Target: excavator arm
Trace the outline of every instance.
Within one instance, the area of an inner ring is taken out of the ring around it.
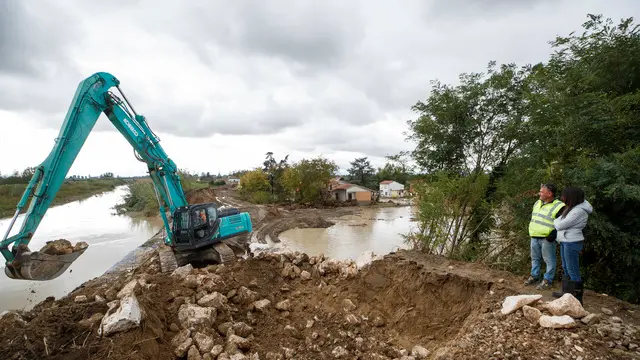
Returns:
[[[153,184],[167,236],[164,243],[175,248],[171,227],[166,216],[166,209],[172,214],[179,210],[188,212],[189,208],[177,171],[177,167],[167,155],[159,143],[158,137],[152,132],[143,116],[137,114],[120,88],[118,79],[109,73],[99,72],[86,79],[79,84],[53,148],[47,157],[36,169],[17,206],[16,211],[0,244],[0,250],[6,261],[5,272],[10,278],[36,280],[50,280],[62,274],[86,249],[80,249],[70,254],[54,255],[30,251],[28,246],[37,228],[64,181],[69,170],[101,113],[104,113],[134,149],[136,158],[146,164]],[[21,227],[16,235],[8,236],[20,212],[26,205],[30,197],[31,199]],[[233,237],[238,233],[251,231],[250,220],[245,212],[240,222],[246,225],[242,228],[237,226],[237,232],[228,235]],[[121,95],[124,101],[110,91],[114,86]],[[220,227],[221,218],[215,226]]]

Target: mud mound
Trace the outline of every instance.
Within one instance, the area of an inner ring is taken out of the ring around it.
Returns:
[[[213,188],[203,188],[201,189],[196,189],[188,191],[185,195],[189,204],[205,203],[216,202],[216,194]]]
[[[310,214],[311,215],[307,215],[277,218],[270,221],[256,232],[256,239],[262,243],[266,243],[266,236],[270,237],[271,241],[276,242],[280,242],[278,236],[280,233],[290,229],[299,228],[327,228],[335,224],[334,223],[325,219],[324,217]]]
[[[428,262],[409,260],[399,253],[374,262],[359,271],[353,264],[298,253],[277,255],[268,253],[227,265],[213,265],[195,269],[188,265],[169,275],[157,274],[158,260],[154,257],[134,272],[108,281],[91,281],[59,301],[47,300],[26,313],[9,313],[0,318],[0,354],[7,359],[185,359],[226,359],[235,354],[237,359],[323,359],[331,358],[394,359],[411,354],[418,359],[431,355],[437,359],[538,358],[626,358],[608,350],[611,346],[607,341],[620,341],[627,356],[638,339],[631,327],[620,326],[618,319],[612,319],[619,332],[609,329],[606,336],[618,336],[618,340],[601,339],[599,328],[587,325],[568,330],[542,329],[534,326],[517,313],[504,317],[499,314],[504,294],[514,293],[502,284],[429,268]],[[144,315],[141,327],[100,338],[98,332],[101,316],[109,311],[109,303],[128,292],[137,298]]]

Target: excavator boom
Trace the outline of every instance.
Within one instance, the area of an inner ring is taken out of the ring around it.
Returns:
[[[36,169],[17,206],[16,211],[0,244],[0,250],[6,261],[5,274],[11,278],[33,280],[49,280],[61,275],[87,248],[78,246],[72,253],[59,255],[31,251],[28,246],[37,228],[64,181],[68,172],[100,115],[104,113],[133,148],[137,159],[145,163],[154,187],[166,233],[165,244],[177,251],[193,252],[205,247],[210,248],[221,247],[221,240],[252,231],[250,216],[246,213],[237,213],[228,218],[219,214],[213,204],[207,204],[206,224],[197,224],[191,204],[187,202],[177,171],[177,167],[161,147],[158,137],[151,131],[144,116],[137,114],[120,88],[118,79],[109,73],[99,72],[87,78],[79,84],[53,148],[47,157]],[[22,225],[16,235],[9,237],[12,228],[21,211],[30,200]],[[167,209],[173,217],[179,216],[182,221],[170,225],[166,215]],[[173,230],[181,234],[180,247],[174,240]],[[117,89],[124,101],[110,91],[113,86]]]

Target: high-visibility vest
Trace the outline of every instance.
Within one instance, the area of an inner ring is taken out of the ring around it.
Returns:
[[[533,207],[531,219],[529,226],[529,235],[532,237],[547,237],[554,229],[554,220],[557,214],[564,204],[562,201],[555,199],[553,202],[545,204],[540,200],[535,203]]]

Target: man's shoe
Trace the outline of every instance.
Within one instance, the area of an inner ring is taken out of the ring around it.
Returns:
[[[545,279],[543,279],[543,281],[537,286],[536,287],[537,290],[545,290],[551,288],[552,284]]]
[[[529,277],[526,281],[525,279],[524,285],[530,285],[534,284],[538,282],[538,279],[531,276],[529,276]]]
[[[561,292],[553,292],[552,295],[553,297],[558,298],[562,297],[565,293],[571,293],[572,291],[571,284],[570,280],[568,276],[564,276],[562,280],[562,288]]]

